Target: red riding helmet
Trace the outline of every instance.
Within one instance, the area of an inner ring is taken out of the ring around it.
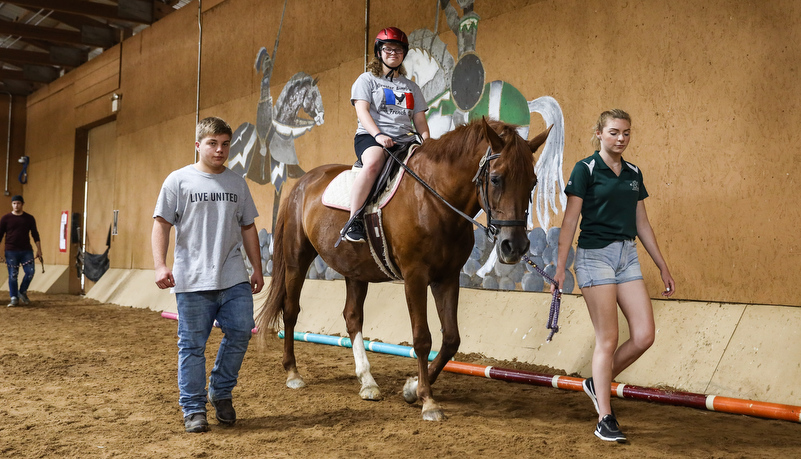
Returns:
[[[381,30],[376,37],[374,44],[374,53],[376,58],[383,62],[380,55],[381,49],[384,43],[396,43],[402,45],[404,52],[404,60],[409,47],[407,35],[402,31],[395,27],[390,27]]]

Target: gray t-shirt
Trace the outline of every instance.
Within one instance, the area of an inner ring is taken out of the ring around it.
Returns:
[[[370,103],[369,112],[380,131],[394,137],[400,137],[414,130],[413,117],[416,113],[428,111],[427,102],[417,84],[405,77],[401,76],[393,77],[392,81],[385,77],[376,77],[370,72],[365,72],[357,78],[352,87],[351,96],[351,103],[354,104],[356,100],[364,100]],[[369,133],[359,122],[356,135]]]
[[[258,213],[247,185],[242,177],[228,169],[220,174],[210,174],[198,171],[192,164],[172,172],[166,179],[161,189],[153,217],[162,217],[176,228],[173,272],[175,287],[171,290],[176,293],[204,291],[225,289],[249,280],[241,251],[242,237],[240,228],[253,223]]]

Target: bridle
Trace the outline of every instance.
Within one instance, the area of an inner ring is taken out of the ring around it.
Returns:
[[[492,236],[493,241],[498,231],[498,227],[507,226],[521,226],[526,227],[528,218],[528,210],[525,211],[525,218],[522,220],[501,220],[492,218],[492,209],[489,200],[489,162],[500,157],[500,153],[492,153],[492,146],[488,146],[485,154],[480,160],[478,169],[472,181],[476,186],[480,199],[480,204],[482,208],[487,215],[488,227],[478,224],[480,227],[484,228],[488,236]]]
[[[526,217],[522,220],[500,220],[492,218],[492,209],[488,199],[489,189],[489,162],[500,157],[500,153],[492,153],[492,146],[488,146],[486,153],[482,157],[479,163],[478,169],[472,181],[476,185],[479,196],[481,209],[487,214],[488,226],[484,225],[455,207],[451,204],[415,173],[399,158],[391,151],[384,147],[384,151],[395,161],[409,174],[442,202],[458,214],[475,225],[483,229],[490,240],[495,242],[498,232],[498,227],[507,226],[521,226],[525,228],[527,224],[528,210],[525,213]]]

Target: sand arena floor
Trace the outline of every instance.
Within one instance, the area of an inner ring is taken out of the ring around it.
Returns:
[[[281,340],[271,333],[261,348],[253,345],[247,354],[234,397],[239,419],[234,427],[225,429],[212,420],[212,431],[201,434],[185,434],[177,399],[177,322],[161,318],[159,312],[102,304],[75,296],[32,294],[33,305],[22,308],[0,308],[0,457],[61,457],[244,458],[248,457],[327,458],[489,457],[506,458],[558,457],[563,458],[655,458],[678,457],[721,458],[801,457],[801,424],[618,399],[612,402],[630,443],[621,445],[602,442],[592,435],[596,416],[590,400],[582,393],[496,381],[444,372],[433,388],[449,419],[441,423],[423,422],[419,405],[406,405],[400,394],[404,380],[417,370],[412,359],[370,353],[373,374],[386,396],[382,402],[360,401],[350,349],[303,343],[296,344],[299,367],[309,386],[300,390],[286,389],[281,364]],[[208,365],[212,363],[222,333],[215,328],[207,351]],[[458,355],[457,360],[480,362],[477,356]],[[500,362],[496,365],[530,369],[513,362]]]

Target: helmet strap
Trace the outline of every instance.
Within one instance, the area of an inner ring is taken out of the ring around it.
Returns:
[[[387,78],[391,81],[393,81],[393,74],[398,75],[398,70],[402,65],[402,63],[395,67],[391,67],[387,64],[385,63],[383,59],[380,55],[380,52],[379,54],[379,60],[383,66],[384,66],[391,69],[390,70],[385,76]]]

